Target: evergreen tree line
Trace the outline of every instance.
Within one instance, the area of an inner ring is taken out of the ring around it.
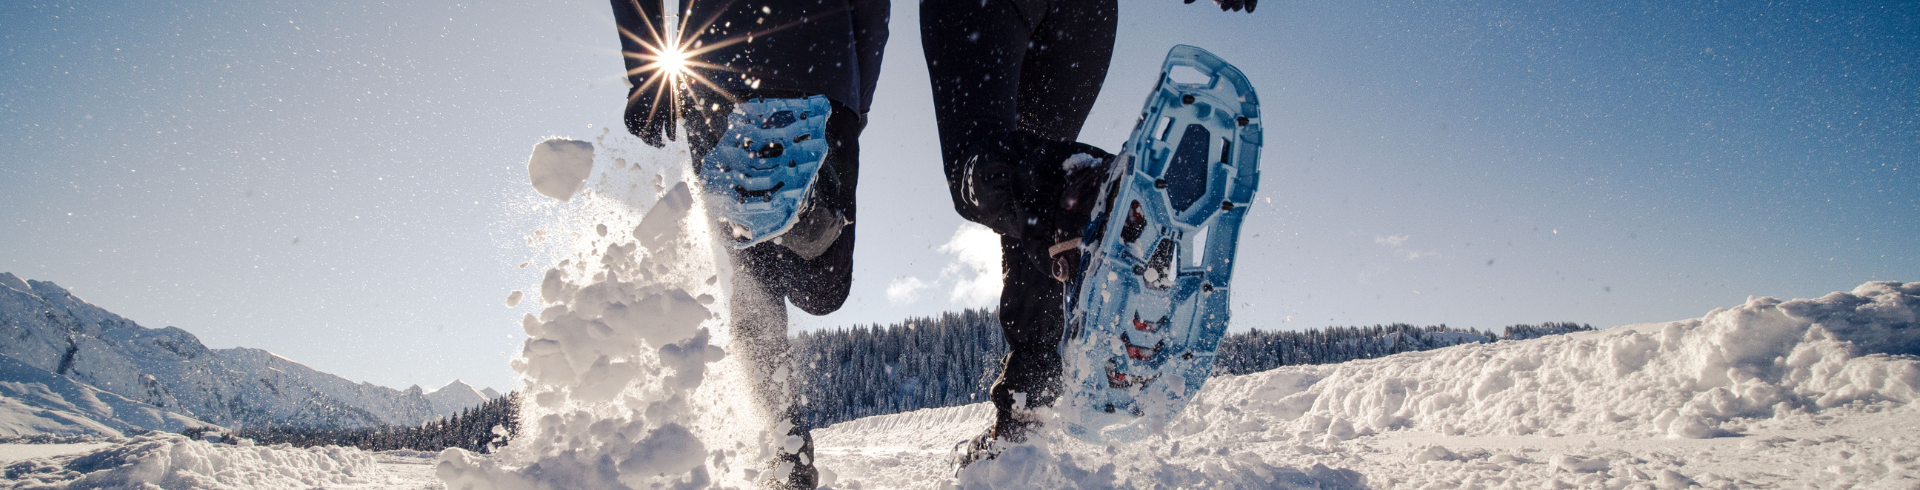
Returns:
[[[277,426],[239,429],[220,440],[230,442],[241,438],[250,439],[259,444],[288,444],[299,447],[332,445],[351,446],[374,451],[405,449],[436,452],[449,447],[457,447],[480,453],[489,453],[496,447],[502,446],[519,432],[519,394],[515,391],[464,410],[459,414],[412,427],[393,427],[332,429]],[[188,437],[199,437],[196,432]]]
[[[816,428],[856,418],[928,408],[962,405],[987,400],[986,392],[998,375],[1007,352],[995,310],[971,309],[933,317],[913,318],[889,326],[876,325],[798,333],[792,344],[796,386],[805,420]]]
[[[1568,322],[1548,322],[1538,325],[1511,325],[1506,328],[1501,340],[1522,340],[1569,333],[1595,330],[1591,325]]]
[[[962,405],[987,400],[987,392],[998,375],[1007,351],[994,310],[974,309],[928,318],[912,318],[900,323],[803,332],[793,342],[796,379],[804,419],[814,427],[870,416],[921,409]],[[1226,335],[1218,351],[1214,373],[1237,375],[1264,371],[1287,365],[1324,364],[1506,339],[1519,340],[1592,329],[1590,325],[1550,321],[1540,325],[1511,325],[1501,334],[1473,329],[1397,324],[1366,327],[1334,327],[1302,331],[1248,331]]]
[[[1269,370],[1282,366],[1336,363],[1360,359],[1369,359],[1405,352],[1423,351],[1468,343],[1482,343],[1500,340],[1521,340],[1595,329],[1589,325],[1566,322],[1549,322],[1538,325],[1508,325],[1501,334],[1473,329],[1455,329],[1443,325],[1421,327],[1400,323],[1367,327],[1330,327],[1323,329],[1299,331],[1263,331],[1258,329],[1226,336],[1222,341],[1214,370],[1218,374],[1239,375]]]

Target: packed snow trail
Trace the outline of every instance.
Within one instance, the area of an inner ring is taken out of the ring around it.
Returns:
[[[1920,408],[1913,404],[1920,386],[1920,324],[1920,283],[1871,282],[1845,293],[1788,301],[1761,297],[1693,319],[1526,340],[1461,346],[1330,365],[1285,367],[1257,374],[1215,377],[1163,436],[1123,446],[1095,447],[1055,434],[967,469],[957,482],[967,488],[1070,488],[1182,486],[1236,486],[1246,488],[1341,488],[1358,483],[1342,468],[1357,471],[1371,488],[1624,488],[1629,486],[1739,488],[1783,486],[1823,488],[1920,488]],[[837,471],[837,484],[845,488],[932,488],[944,485],[950,444],[991,424],[986,408],[971,406],[867,418],[816,431],[822,465]]]

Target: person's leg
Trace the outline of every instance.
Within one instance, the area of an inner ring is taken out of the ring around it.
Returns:
[[[787,290],[787,298],[799,309],[815,315],[824,315],[839,309],[850,292],[856,219],[855,192],[858,181],[859,159],[859,118],[837,106],[835,116],[827,124],[827,139],[831,149],[816,178],[814,205],[818,210],[804,214],[789,236],[825,232],[830,229],[807,220],[838,220],[843,224],[831,232],[838,234],[816,257],[807,258],[794,251],[797,247],[779,246],[787,273],[793,286]],[[775,245],[767,242],[761,246]]]
[[[870,109],[881,70],[885,45],[889,38],[890,0],[848,0],[850,20],[854,30],[854,46],[861,91],[861,100],[852,108],[858,112],[864,124],[865,117]]]
[[[1063,287],[1054,273],[1049,251],[1061,237],[1062,229],[1084,225],[1087,205],[1072,206],[1061,192],[1071,181],[1062,163],[1077,152],[1105,157],[1104,151],[1072,143],[1091,108],[1110,61],[1117,8],[1112,0],[1065,2],[990,0],[983,3],[930,1],[922,2],[922,33],[936,107],[945,170],[953,193],[956,211],[969,220],[985,224],[1002,235],[1004,277],[1000,316],[1010,353],[990,395],[998,410],[994,437],[1018,441],[1033,424],[1028,408],[1050,405],[1058,391],[1059,345],[1063,321]]]
[[[1101,89],[1110,65],[1117,28],[1117,0],[1098,0],[1080,1],[1062,0],[1053,2],[1052,8],[1032,34],[1031,47],[1026,53],[1020,74],[1018,98],[1019,129],[1031,132],[1052,141],[1075,142]]]
[[[1058,380],[1061,370],[1058,348],[1061,338],[1063,291],[1060,283],[1052,277],[1049,270],[1036,268],[1037,262],[1026,258],[1031,242],[1003,236],[1001,240],[1004,276],[999,315],[1009,350],[1001,375],[990,389],[990,399],[996,406],[994,439],[1022,442],[1027,432],[1038,423],[1031,415],[1031,408],[1050,406],[1060,391]]]
[[[830,313],[843,303],[850,286],[853,242],[854,189],[858,173],[858,138],[877,76],[886,37],[887,0],[798,0],[763,2],[682,2],[689,10],[683,21],[694,73],[704,81],[689,82],[680,94],[664,89],[659,70],[647,67],[658,50],[659,0],[612,0],[633,88],[626,113],[629,131],[656,147],[675,137],[676,123],[684,124],[696,169],[728,130],[727,116],[738,104],[757,97],[790,98],[825,95],[834,106],[824,136],[830,147],[798,223],[780,238],[792,247],[770,241],[730,253],[737,268],[730,305],[733,347],[749,371],[752,393],[792,443],[780,445],[777,465],[793,469],[784,486],[811,489],[816,476],[811,463],[811,439],[791,386],[786,304],[789,299],[802,310],[816,314]]]
[[[927,63],[944,166],[949,176],[955,175],[968,146],[980,137],[1015,129],[1019,117],[1017,102],[1020,71],[1032,25],[1009,0],[965,1],[923,0],[920,6],[922,46]]]
[[[1050,235],[1003,241],[1003,261],[1006,274],[1001,305],[1004,333],[1010,344],[1010,354],[1001,379],[991,396],[999,407],[1012,391],[1029,393],[1028,407],[1051,406],[1060,389],[1061,360],[1059,350],[1064,328],[1064,288],[1053,260],[1058,242],[1078,237],[1093,202],[1091,194],[1078,192],[1081,205],[1070,207],[1059,196],[1048,201],[1052,212],[1039,214],[1054,227]],[[1055,142],[1075,142],[1104,82],[1110,64],[1117,23],[1117,3],[1113,0],[1055,1],[1045,19],[1035,28],[1023,60],[1018,93],[1019,130]],[[1018,419],[1017,412],[1002,410],[997,420],[1006,438],[1019,442],[1032,424]],[[1037,164],[1059,166],[1066,156],[1058,153],[1086,152],[1092,148],[1071,148],[1038,153],[1048,156]],[[1094,190],[1092,186],[1072,184],[1078,181],[1097,182],[1079,174],[1071,178],[1063,171],[1060,189]],[[1015,339],[1025,346],[1013,348]]]
[[[733,261],[740,272],[733,275],[733,291],[729,305],[732,354],[744,360],[739,364],[747,371],[749,395],[766,410],[775,434],[785,438],[775,441],[776,457],[771,470],[785,470],[784,485],[789,488],[813,488],[818,476],[812,464],[812,442],[809,430],[795,401],[797,391],[792,389],[791,358],[787,333],[787,315],[784,297],[791,286],[780,253],[785,251],[774,247],[754,247],[732,253]]]

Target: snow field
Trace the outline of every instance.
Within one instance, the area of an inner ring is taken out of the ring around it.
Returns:
[[[0,462],[11,462],[30,459],[43,458],[49,458],[66,455],[92,452],[113,445],[111,442],[42,443],[31,443],[13,442],[11,443],[0,443]]]
[[[511,366],[522,375],[522,433],[496,455],[482,456],[451,448],[442,453],[435,474],[452,489],[621,488],[740,486],[761,477],[773,446],[766,415],[746,401],[740,371],[722,348],[726,334],[725,284],[706,222],[685,178],[656,177],[650,193],[636,181],[644,165],[612,165],[591,188],[554,207],[557,233],[536,232],[528,243],[549,243],[553,263],[537,290],[542,309],[521,319],[529,339]],[[574,141],[554,152],[547,143],[536,146],[529,168],[591,169],[596,158],[627,162],[609,150],[596,157],[592,144]],[[550,198],[567,199],[546,190],[541,170],[531,170],[533,185]],[[668,174],[682,174],[676,159],[652,157]],[[629,204],[651,197],[654,204],[638,211]]]
[[[1473,344],[1332,365],[1292,366],[1255,374],[1214,378],[1160,438],[1100,448],[1053,433],[968,469],[952,482],[964,488],[1217,487],[1260,488],[1342,488],[1362,484],[1344,470],[1356,471],[1373,488],[1920,488],[1920,407],[1913,404],[1920,381],[1919,341],[1920,283],[1873,282],[1815,299],[1751,298],[1740,306],[1713,310],[1702,318],[1492,344]],[[939,418],[918,412],[855,421],[818,431],[823,464],[838,469],[842,488],[931,488],[946,485],[918,477],[945,467],[948,459],[931,455],[939,444],[900,448],[898,440],[916,432],[957,441],[990,425],[990,414],[963,422],[972,430],[933,431],[923,427],[887,435],[876,428]]]
[[[129,439],[93,452],[14,462],[5,469],[10,488],[141,488],[250,489],[273,488],[387,488],[402,483],[379,468],[371,454],[352,447],[296,448],[284,445],[270,446],[226,445],[195,441],[176,434],[158,433]]]

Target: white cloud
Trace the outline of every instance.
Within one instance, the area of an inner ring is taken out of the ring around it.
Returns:
[[[928,284],[916,277],[909,276],[894,279],[887,287],[886,294],[889,302],[896,305],[901,304],[913,303],[919,299],[919,291],[928,287]]]
[[[940,252],[954,255],[954,260],[945,267],[942,273],[943,279],[951,278],[956,282],[950,294],[950,301],[965,307],[982,307],[997,304],[1002,288],[1002,275],[1000,241],[999,235],[984,226],[973,223],[963,223],[948,242],[940,247]]]

